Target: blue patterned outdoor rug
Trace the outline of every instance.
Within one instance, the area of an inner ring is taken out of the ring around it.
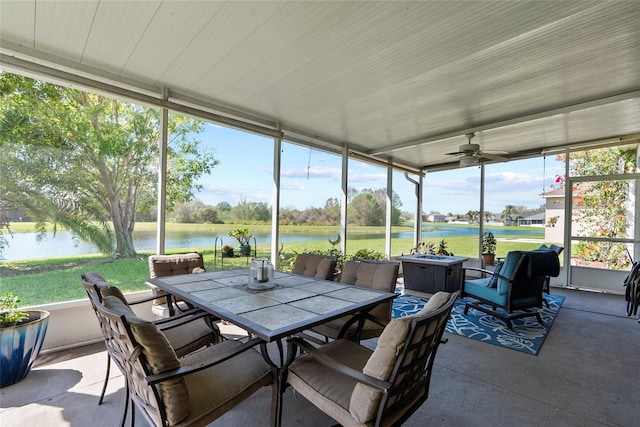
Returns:
[[[464,313],[464,306],[467,301],[474,301],[470,298],[459,299],[455,304],[446,328],[447,332],[504,347],[530,354],[537,355],[564,300],[563,296],[545,295],[550,308],[543,304],[541,315],[544,325],[540,325],[534,317],[513,320],[513,330],[509,330],[504,322],[497,318],[474,309],[470,308],[466,317]],[[409,295],[401,295],[393,301],[393,317],[401,317],[416,313],[423,308],[427,300]]]

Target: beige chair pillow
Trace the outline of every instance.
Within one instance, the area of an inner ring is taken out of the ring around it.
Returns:
[[[378,340],[378,344],[363,369],[363,373],[384,381],[388,380],[397,358],[403,347],[410,328],[411,321],[416,317],[420,317],[437,310],[448,302],[450,294],[446,292],[438,292],[430,298],[425,306],[421,311],[414,315],[393,319],[385,328]],[[365,423],[375,418],[382,397],[382,393],[366,385],[359,383],[355,387],[351,397],[349,411],[356,421],[360,423]]]
[[[356,261],[351,260],[346,262],[345,262],[341,273],[340,282],[348,284],[355,284],[357,280],[357,276],[358,270],[360,263]]]
[[[151,322],[141,319],[134,315],[131,309],[114,296],[106,296],[103,301],[106,308],[125,316],[136,341],[142,346],[142,351],[153,375],[179,368],[181,365],[173,349],[164,334]],[[181,378],[165,381],[160,384],[160,390],[165,406],[168,421],[170,425],[174,425],[189,416],[189,395],[185,380]]]
[[[103,298],[108,295],[114,296],[118,298],[125,304],[127,304],[126,299],[120,290],[120,289],[112,285],[105,280],[99,273],[95,272],[86,272],[84,276],[85,281],[97,287],[99,295]]]
[[[328,280],[332,278],[335,267],[335,261],[331,259],[327,258],[322,258],[318,264],[317,269],[315,276],[316,278]]]

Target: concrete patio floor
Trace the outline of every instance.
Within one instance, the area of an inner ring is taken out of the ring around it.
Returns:
[[[446,333],[448,343],[440,346],[433,374],[429,400],[404,424],[409,427],[426,426],[636,426],[640,425],[640,324],[636,318],[626,318],[623,296],[553,288],[552,292],[567,297],[538,356],[534,356]],[[17,426],[65,426],[82,427],[118,426],[124,398],[123,378],[115,366],[111,371],[112,375],[104,404],[97,405],[105,371],[106,355],[101,343],[62,352],[42,354],[29,376],[20,383],[0,389],[0,425],[4,427]],[[215,426],[267,426],[269,422],[271,389],[266,387],[210,425]],[[335,423],[301,397],[295,396],[288,390],[284,400],[283,426],[328,426]],[[137,414],[136,426],[147,426],[145,420]]]

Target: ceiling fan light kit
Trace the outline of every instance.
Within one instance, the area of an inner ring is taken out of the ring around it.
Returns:
[[[461,167],[462,166],[469,166],[473,165],[478,164],[479,160],[477,156],[473,155],[466,155],[462,157],[461,157],[459,162]]]
[[[469,166],[478,164],[481,160],[508,161],[506,157],[496,154],[492,154],[481,151],[479,144],[472,144],[471,139],[476,135],[473,133],[468,133],[464,135],[469,140],[467,144],[460,145],[458,152],[446,153],[446,155],[461,155],[459,162],[459,166]]]

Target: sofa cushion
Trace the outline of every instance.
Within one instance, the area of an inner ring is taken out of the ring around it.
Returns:
[[[414,315],[393,319],[385,328],[378,340],[376,348],[363,369],[363,373],[384,381],[388,380],[398,357],[402,350],[413,319],[427,315],[445,305],[449,300],[450,294],[446,292],[438,292],[430,298],[424,308]],[[364,423],[373,419],[376,415],[382,396],[381,392],[358,382],[351,396],[349,411],[357,422]]]

